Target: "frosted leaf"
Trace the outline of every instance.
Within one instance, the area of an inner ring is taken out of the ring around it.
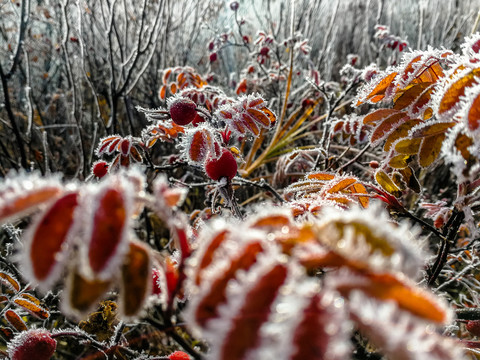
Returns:
[[[65,189],[61,183],[59,174],[47,177],[41,177],[39,173],[35,172],[27,174],[25,171],[18,172],[12,171],[2,180],[0,187],[0,224],[28,215],[35,211],[39,208],[54,201]]]
[[[38,284],[43,291],[47,290],[58,280],[62,273],[64,265],[76,240],[79,230],[79,215],[77,206],[81,195],[79,192],[67,192],[59,198],[41,214],[37,216],[32,225],[24,232],[23,239],[23,243],[18,260],[22,264],[23,273],[26,279]]]
[[[215,113],[216,118],[227,125],[229,129],[239,136],[250,134],[257,136],[259,135],[261,130],[271,128],[276,120],[275,114],[267,107],[263,98],[258,94],[251,94],[246,96],[242,96],[232,103],[220,107]]]
[[[183,204],[188,192],[188,188],[178,187],[172,187],[168,182],[167,178],[163,175],[158,175],[154,181],[152,185],[153,201],[152,207],[156,212],[164,221],[168,223],[172,216],[172,211],[173,211]]]
[[[317,230],[319,241],[327,247],[352,260],[363,262],[372,269],[376,270],[400,271],[415,279],[421,270],[426,259],[422,242],[418,240],[418,229],[412,229],[408,223],[404,222],[397,225],[393,224],[385,211],[378,206],[371,206],[366,209],[353,208],[347,211],[325,208],[320,217],[320,221],[314,226]]]
[[[109,279],[123,261],[123,256],[128,249],[128,241],[132,217],[135,211],[134,202],[135,186],[122,175],[109,177],[96,186],[91,186],[86,189],[84,197],[80,200],[78,213],[82,215],[82,238],[80,249],[83,274],[91,278],[95,277],[104,280]]]
[[[217,154],[220,148],[220,142],[217,135],[217,131],[208,124],[203,124],[194,128],[186,129],[181,141],[179,145],[181,157],[189,164],[199,166],[203,166],[210,153]]]
[[[304,278],[302,273],[292,266],[288,280],[279,293],[273,305],[269,319],[260,330],[261,338],[259,348],[249,353],[246,359],[290,359],[294,360],[305,359],[342,360],[348,358],[351,351],[350,337],[351,325],[348,320],[343,298],[327,289],[320,289],[317,282],[311,279]]]
[[[401,310],[393,302],[382,302],[368,297],[359,291],[350,293],[349,306],[352,318],[362,332],[390,359],[395,360],[440,360],[465,359],[462,350],[456,341],[440,335],[435,332],[435,328],[420,321],[406,312]]]

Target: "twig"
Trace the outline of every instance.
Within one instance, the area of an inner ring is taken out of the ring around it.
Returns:
[[[455,238],[459,228],[465,216],[463,211],[454,208],[452,215],[447,223],[444,228],[446,233],[446,238],[442,241],[442,245],[439,251],[435,262],[431,269],[430,274],[428,281],[428,285],[432,285],[438,277],[442,269],[446,262],[449,252],[451,246]]]
[[[26,10],[30,8],[30,0],[23,0],[21,4],[20,17],[20,24],[17,44],[16,48],[15,53],[11,67],[7,74],[4,75],[7,80],[14,74],[19,63],[21,53],[28,21],[29,19],[29,11]]]
[[[257,187],[265,190],[272,193],[277,200],[281,203],[284,203],[285,201],[277,191],[267,182],[266,182],[264,178],[262,178],[258,181],[250,181],[250,180],[239,177],[235,177],[234,180],[239,182],[245,184]]]
[[[370,143],[368,143],[355,157],[345,164],[344,164],[336,170],[339,172],[346,168],[357,161],[360,157],[364,155],[370,147]]]

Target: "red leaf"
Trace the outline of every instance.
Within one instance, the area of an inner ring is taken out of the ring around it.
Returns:
[[[31,264],[33,275],[37,281],[44,282],[51,279],[52,275],[57,264],[60,254],[65,248],[66,243],[74,221],[74,212],[78,204],[78,193],[73,192],[63,196],[56,201],[42,216],[39,221],[32,230],[32,234],[30,247],[28,251],[28,260]]]
[[[260,278],[245,296],[245,302],[242,307],[233,319],[231,327],[222,345],[220,359],[225,360],[239,360],[244,359],[247,352],[258,345],[260,328],[264,322],[266,322],[270,314],[270,308],[277,295],[279,288],[284,282],[287,276],[287,266],[280,264],[274,266],[265,274]]]
[[[200,285],[201,281],[201,275],[202,271],[206,268],[212,263],[215,252],[220,246],[230,233],[229,230],[225,229],[216,234],[210,241],[203,254],[200,260],[199,259],[199,264],[196,270],[196,276],[195,281],[196,285]]]
[[[103,193],[99,194],[98,206],[94,210],[95,212],[93,216],[90,236],[88,248],[88,263],[92,271],[98,276],[104,275],[113,258],[119,253],[122,244],[126,239],[126,226],[128,219],[128,214],[125,201],[125,196],[122,188],[117,189],[116,187],[110,186]]]
[[[253,242],[247,245],[242,249],[237,258],[231,260],[229,268],[222,272],[209,287],[210,289],[200,301],[195,311],[195,318],[199,325],[204,326],[211,319],[218,316],[218,307],[226,301],[226,291],[229,281],[235,278],[238,270],[247,270],[255,263],[258,254],[264,250],[260,242],[257,242]]]

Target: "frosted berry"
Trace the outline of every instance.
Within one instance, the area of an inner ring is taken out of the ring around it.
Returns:
[[[230,6],[231,10],[236,11],[238,10],[239,6],[239,5],[238,1],[232,1],[230,4]]]
[[[479,336],[480,336],[480,320],[471,320],[466,322],[466,328],[472,335]]]
[[[224,148],[219,158],[211,158],[206,162],[205,166],[205,170],[208,176],[213,180],[218,180],[223,177],[226,177],[231,180],[236,174],[237,170],[237,165],[236,161],[234,157],[230,151]]]
[[[209,59],[211,63],[215,62],[217,59],[217,54],[215,53],[211,53]]]
[[[92,174],[98,178],[102,178],[103,177],[107,174],[108,170],[108,163],[104,161],[98,161],[94,163],[92,167]]]
[[[15,337],[8,345],[7,350],[11,360],[50,360],[55,351],[57,343],[51,336],[50,332],[44,329],[34,329],[22,332]]]
[[[192,100],[184,98],[175,98],[169,105],[169,112],[172,119],[177,125],[183,126],[191,123],[195,118],[197,114],[196,108],[196,104]]]
[[[176,351],[168,356],[168,359],[173,360],[190,360],[190,356],[186,353],[181,351]]]
[[[259,54],[262,56],[268,56],[268,54],[270,50],[268,47],[262,47],[260,50]]]

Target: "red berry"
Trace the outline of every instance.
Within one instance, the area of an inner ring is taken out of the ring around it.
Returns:
[[[169,355],[168,358],[168,359],[173,360],[190,360],[190,356],[186,353],[181,351],[175,351],[175,352]]]
[[[472,335],[479,336],[480,336],[480,320],[471,320],[466,322],[466,328]]]
[[[270,50],[268,47],[262,47],[260,50],[259,54],[262,56],[267,56]]]
[[[44,329],[31,329],[33,330],[24,331],[17,335],[8,345],[7,350],[11,360],[49,360],[53,355],[55,351],[57,342],[51,336],[50,332]]]
[[[108,170],[108,163],[104,161],[98,161],[94,163],[92,167],[92,174],[98,178],[102,178],[103,177],[107,174]]]
[[[236,174],[237,170],[237,165],[236,161],[234,157],[230,151],[224,148],[219,158],[211,158],[206,162],[205,166],[205,170],[207,174],[211,179],[216,181],[223,177],[226,177],[231,180]]]
[[[177,125],[183,126],[188,124],[192,122],[195,118],[197,114],[195,102],[189,99],[180,97],[175,99],[169,103],[169,112],[172,119]]]
[[[209,58],[211,63],[215,62],[217,59],[217,55],[216,53],[212,53]]]
[[[475,53],[479,53],[480,51],[480,40],[477,40],[472,46],[471,48]]]

